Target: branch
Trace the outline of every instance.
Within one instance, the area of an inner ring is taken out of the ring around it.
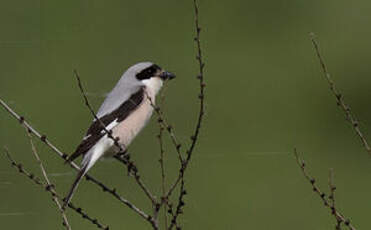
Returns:
[[[57,197],[55,196],[56,192],[55,188],[50,181],[47,175],[46,171],[40,158],[38,154],[35,146],[33,142],[32,137],[29,131],[29,130],[26,129],[27,136],[28,136],[33,154],[35,156],[36,160],[38,163],[41,171],[48,187],[50,187],[50,192],[52,195],[52,199],[57,206],[59,210],[61,213],[63,220],[63,227],[64,225],[66,229],[71,230],[69,223],[61,204],[60,203]]]
[[[335,200],[335,192],[336,188],[334,184],[334,176],[333,169],[330,169],[329,174],[329,178],[328,183],[330,191],[330,197],[329,195],[330,202],[330,206],[332,213],[336,213]],[[341,230],[341,226],[342,220],[338,218],[337,217],[337,222],[335,228],[337,230]]]
[[[200,102],[199,107],[199,111],[195,129],[193,134],[191,137],[191,142],[190,146],[186,152],[187,156],[183,162],[179,171],[179,175],[175,182],[170,188],[166,197],[169,197],[176,187],[179,182],[181,182],[181,188],[179,194],[178,202],[175,215],[172,220],[172,225],[168,228],[171,230],[174,225],[176,225],[177,216],[182,213],[182,208],[185,204],[183,200],[184,195],[186,195],[186,191],[184,187],[184,175],[192,156],[195,147],[199,137],[199,135],[205,112],[205,106],[204,101],[205,95],[204,91],[206,86],[204,79],[204,68],[205,64],[203,60],[200,37],[201,29],[199,22],[199,11],[198,4],[197,0],[193,0],[195,20],[196,35],[194,39],[196,43],[197,51],[196,59],[199,65],[199,72],[197,76],[199,83],[200,91],[198,97]],[[181,227],[177,227],[178,229]]]
[[[317,186],[316,181],[313,177],[309,175],[306,169],[306,165],[304,161],[301,159],[299,157],[296,149],[295,148],[294,153],[297,163],[301,169],[303,174],[307,180],[311,185],[314,192],[320,197],[324,204],[324,206],[329,208],[331,213],[331,215],[333,215],[336,220],[339,227],[341,223],[343,223],[351,230],[357,230],[351,225],[350,220],[345,218],[338,210],[336,210],[334,205],[335,203],[335,199],[333,195],[335,189],[334,188],[331,180],[330,191],[331,194],[329,198],[331,200],[333,200],[331,205],[330,202],[326,196],[325,193],[321,192],[320,188]]]
[[[160,162],[161,176],[161,187],[162,197],[163,199],[166,193],[166,178],[164,160],[164,156],[165,152],[163,140],[163,133],[164,129],[161,124],[159,120],[158,119],[159,129],[159,133],[157,136],[159,143],[160,155],[159,164]],[[164,93],[166,88],[166,84],[165,84],[162,91],[161,91],[159,107],[162,108],[165,100]],[[168,225],[167,214],[166,206],[164,206],[164,225],[165,229],[168,229]]]
[[[30,173],[24,168],[22,164],[15,162],[12,158],[10,154],[8,149],[4,147],[6,157],[7,157],[13,167],[17,169],[19,173],[23,174],[24,175],[28,178],[34,183],[42,187],[48,192],[52,195],[53,199],[62,200],[61,196],[56,193],[54,185],[49,183],[44,183],[37,177],[32,173]],[[109,230],[109,227],[102,224],[96,219],[91,218],[89,215],[84,212],[83,212],[81,208],[78,208],[71,203],[67,206],[76,212],[80,215],[85,219],[86,219],[90,222],[95,225],[100,229]],[[60,208],[62,207],[59,204]]]
[[[195,23],[196,32],[196,36],[194,39],[197,45],[197,54],[196,58],[198,62],[199,66],[199,73],[197,77],[199,80],[200,91],[199,95],[200,105],[198,117],[194,133],[191,137],[192,142],[191,143],[190,147],[187,152],[187,157],[186,161],[188,165],[189,160],[190,161],[193,151],[198,139],[201,126],[205,112],[204,97],[205,97],[204,90],[206,86],[205,82],[204,81],[204,69],[205,63],[203,62],[201,45],[200,36],[201,28],[199,24],[199,11],[198,7],[197,0],[194,0]]]
[[[33,134],[38,138],[47,146],[53,150],[58,156],[65,160],[67,160],[68,155],[63,153],[55,146],[49,141],[46,135],[42,135],[27,122],[24,117],[19,115],[14,111],[0,98],[0,104],[17,120],[18,120],[21,125],[29,130]],[[150,216],[123,197],[117,192],[115,188],[110,188],[98,180],[88,174],[85,175],[86,180],[90,181],[97,185],[101,188],[103,192],[106,192],[110,194],[114,197],[119,201],[124,204],[135,212],[143,218],[147,220],[152,220],[152,217]],[[73,169],[79,171],[80,169],[78,165],[73,162],[66,161]]]
[[[181,149],[181,144],[177,140],[173,127],[170,125],[168,123],[165,119],[160,106],[156,106],[148,94],[146,96],[157,115],[158,119],[157,121],[160,127],[160,134],[158,135],[160,147],[160,152],[161,156],[160,161],[162,173],[162,184],[163,191],[162,198],[161,202],[158,207],[157,212],[155,210],[155,214],[158,214],[158,212],[162,206],[162,205],[167,204],[170,196],[177,186],[179,181],[183,180],[184,174],[185,165],[185,161],[182,156],[180,149]],[[168,191],[167,193],[165,190],[165,184],[164,186],[165,177],[163,165],[163,152],[162,133],[164,129],[167,131],[178,154],[178,158],[180,162],[181,166],[181,170],[179,171],[179,175]],[[169,227],[165,229],[171,229],[176,223],[177,216],[171,220],[172,222]],[[165,226],[167,226],[167,222],[166,213],[165,214]],[[183,189],[184,185],[181,187]],[[163,207],[166,208],[166,206]]]
[[[371,155],[371,149],[363,134],[360,129],[358,120],[356,118],[352,113],[352,112],[349,106],[344,102],[344,98],[343,96],[338,90],[328,71],[327,67],[322,56],[320,52],[319,46],[315,38],[315,37],[314,33],[310,33],[310,37],[313,45],[318,58],[325,77],[334,96],[335,96],[337,104],[342,109],[345,114],[347,119],[351,124],[356,133],[359,137],[363,145],[367,152]]]
[[[162,111],[160,106],[156,106],[154,102],[152,100],[150,96],[146,93],[146,98],[149,100],[150,104],[153,108],[158,117],[158,120],[157,120],[160,126],[167,131],[177,152],[178,154],[179,161],[182,162],[184,161],[180,150],[181,149],[181,145],[177,139],[174,130],[173,126],[168,123],[165,118]]]
[[[181,179],[181,185],[179,194],[178,201],[175,213],[172,213],[172,218],[171,223],[168,229],[169,230],[171,230],[175,225],[177,230],[181,230],[181,228],[177,223],[177,219],[181,213],[182,215],[183,213],[182,209],[185,205],[185,203],[183,199],[184,197],[187,193],[185,189],[185,184],[183,176]]]

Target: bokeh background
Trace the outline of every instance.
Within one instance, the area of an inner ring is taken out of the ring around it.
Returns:
[[[359,229],[370,229],[371,159],[336,104],[323,77],[308,34],[315,32],[333,78],[359,120],[364,133],[371,142],[371,26],[371,1],[321,0],[214,1],[200,0],[200,17],[202,28],[202,44],[206,63],[205,76],[207,83],[206,99],[207,113],[200,140],[187,176],[187,194],[182,225],[187,229],[291,229],[312,230],[333,229],[335,222],[302,175],[294,159],[293,150],[295,146],[306,161],[308,168],[323,190],[327,190],[328,170],[333,167],[335,174],[337,206]],[[92,104],[96,109],[127,67],[137,62],[150,60],[177,74],[178,78],[168,84],[165,95],[165,110],[170,123],[174,125],[179,138],[186,146],[196,121],[198,83],[195,77],[197,69],[193,39],[194,34],[192,1],[105,1],[93,0],[67,1],[3,0],[0,9],[0,96],[66,153],[71,153],[78,144],[92,118],[84,105],[72,73],[75,67],[80,73]],[[62,229],[60,217],[48,194],[12,169],[4,156],[0,158],[0,221],[2,229]],[[114,229],[150,229],[149,225],[134,213],[94,186],[84,181],[80,186],[73,201]],[[131,145],[130,150],[146,182],[153,191],[160,192],[160,173],[157,160],[159,156],[157,139],[158,125],[153,118],[151,123]],[[0,145],[8,147],[16,160],[20,161],[33,172],[39,172],[23,129],[4,110],[0,108]],[[114,186],[126,197],[145,210],[149,210],[148,202],[120,164],[108,159],[96,165],[90,173]],[[37,147],[49,173],[59,192],[66,193],[76,174],[39,141]],[[169,180],[175,177],[178,165],[175,153],[167,138],[167,166]],[[96,229],[90,224],[71,212],[67,212],[73,229]]]

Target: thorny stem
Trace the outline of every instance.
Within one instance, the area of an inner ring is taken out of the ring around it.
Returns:
[[[366,139],[361,131],[359,126],[359,122],[353,114],[350,108],[344,101],[344,97],[338,90],[328,71],[327,67],[322,56],[320,52],[319,46],[317,41],[316,41],[314,33],[310,33],[310,37],[313,45],[317,56],[319,60],[322,70],[332,92],[336,99],[337,105],[341,107],[341,108],[345,114],[347,119],[351,124],[356,133],[359,137],[365,148],[367,152],[371,155],[371,149]]]
[[[300,159],[296,149],[294,149],[294,153],[297,163],[301,169],[301,170],[303,174],[307,180],[311,185],[314,192],[320,197],[324,204],[324,206],[329,208],[331,213],[335,218],[339,226],[342,222],[343,223],[351,230],[356,230],[352,224],[351,225],[350,220],[345,218],[339,211],[334,208],[332,208],[332,206],[326,196],[325,193],[322,192],[318,186],[317,187],[316,180],[312,177],[310,176],[306,169],[306,165],[304,161]],[[336,198],[332,197],[334,198],[329,198],[330,200]],[[332,194],[335,191],[331,191]],[[334,205],[334,200],[333,203]]]
[[[44,183],[37,177],[33,174],[28,172],[23,166],[22,164],[15,162],[11,156],[8,149],[4,147],[6,157],[7,157],[13,167],[17,169],[19,173],[24,175],[28,178],[34,183],[42,187],[48,192],[52,195],[53,199],[55,198],[61,200],[62,200],[62,196],[58,195],[54,188],[55,187],[53,184],[49,183]],[[95,225],[100,229],[109,230],[109,227],[102,224],[96,219],[91,217],[80,208],[78,208],[71,203],[69,203],[68,207],[75,211],[77,213],[82,216],[83,219],[87,219],[90,222]]]
[[[50,142],[46,135],[42,135],[27,122],[24,117],[19,115],[14,111],[0,98],[0,104],[17,120],[18,120],[21,125],[29,130],[33,134],[38,138],[47,146],[53,150],[58,156],[67,161],[67,155],[62,152],[55,146]],[[101,188],[103,192],[106,192],[110,194],[114,197],[119,201],[124,204],[153,225],[154,221],[153,218],[137,207],[118,193],[115,188],[110,188],[98,180],[88,174],[85,175],[85,179],[92,182]],[[79,166],[73,162],[66,161],[73,169],[78,171],[80,170]]]

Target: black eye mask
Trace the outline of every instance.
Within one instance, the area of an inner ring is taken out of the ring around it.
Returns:
[[[149,67],[136,74],[136,78],[139,80],[141,80],[148,79],[152,77],[156,74],[158,70],[162,70],[161,69],[158,65],[154,64]]]

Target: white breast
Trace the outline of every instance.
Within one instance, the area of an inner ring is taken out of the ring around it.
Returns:
[[[127,118],[115,127],[113,129],[113,136],[116,136],[120,138],[119,142],[125,146],[128,146],[136,136],[148,122],[152,114],[153,108],[150,101],[147,96],[148,95],[154,103],[155,97],[152,93],[148,92],[144,96],[143,102],[139,105],[137,109],[130,114]]]

